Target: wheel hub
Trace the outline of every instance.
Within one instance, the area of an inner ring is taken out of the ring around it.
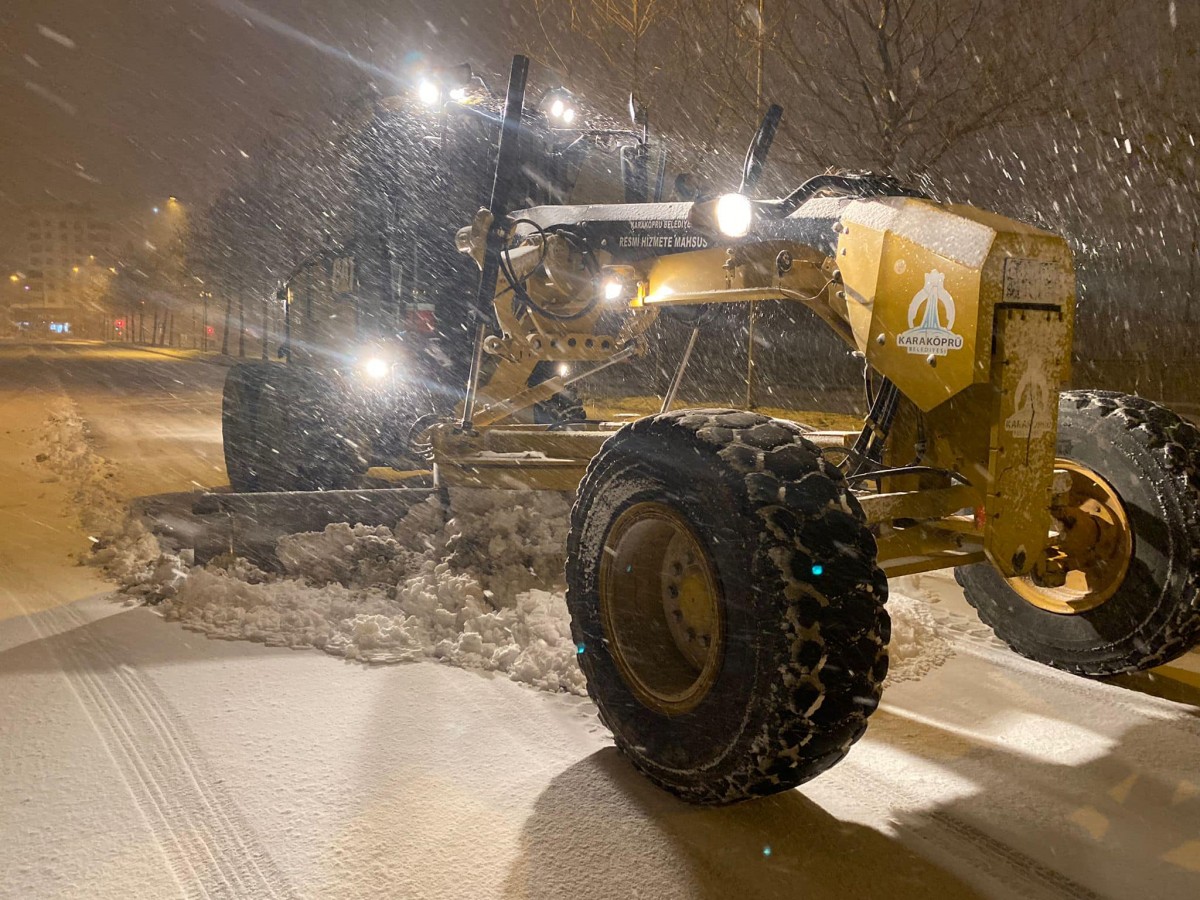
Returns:
[[[724,631],[721,596],[716,572],[704,547],[686,520],[672,508],[656,501],[633,504],[617,517],[610,529],[604,546],[599,578],[601,618],[612,656],[625,682],[645,706],[666,715],[678,715],[696,707],[715,682],[723,655]]]
[[[1068,472],[1071,485],[1052,509],[1057,531],[1047,551],[1048,563],[1056,570],[1055,585],[1049,579],[1030,575],[1008,579],[1010,586],[1026,601],[1049,612],[1071,615],[1094,609],[1111,599],[1123,582],[1133,555],[1133,534],[1123,502],[1113,487],[1088,467],[1066,460],[1056,460],[1056,468]]]

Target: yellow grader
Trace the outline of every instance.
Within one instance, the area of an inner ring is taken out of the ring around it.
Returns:
[[[573,634],[591,695],[624,754],[656,784],[691,802],[726,803],[786,790],[834,766],[865,731],[888,668],[888,578],[950,567],[983,621],[1018,653],[1082,676],[1097,677],[1151,667],[1187,651],[1200,635],[1200,432],[1175,414],[1141,398],[1103,391],[1067,391],[1076,293],[1072,254],[1061,236],[968,206],[933,202],[876,176],[819,175],[779,200],[751,198],[782,111],[772,107],[749,148],[741,190],[707,201],[507,209],[504,186],[520,128],[525,63],[518,57],[510,83],[491,205],[458,233],[458,247],[480,264],[479,317],[470,377],[458,415],[427,425],[421,439],[442,485],[575,491],[565,571]],[[864,360],[871,374],[870,410],[860,431],[829,431],[740,409],[672,409],[696,336],[683,347],[659,413],[622,424],[588,420],[535,425],[526,413],[574,382],[646,351],[651,323],[674,310],[747,302],[803,303]],[[571,374],[528,386],[535,366],[567,362]]]
[[[500,140],[494,200],[457,239],[482,268],[480,300],[495,311],[480,328],[462,414],[425,432],[439,479],[445,484],[576,491],[567,556],[568,606],[588,688],[619,747],[654,782],[691,802],[722,803],[785,790],[835,765],[863,733],[887,671],[887,579],[950,567],[983,620],[1018,653],[1083,676],[1102,676],[1157,665],[1189,649],[1200,634],[1200,432],[1167,409],[1136,397],[1101,391],[1068,391],[1075,293],[1072,254],[1060,236],[967,206],[930,202],[878,177],[817,176],[781,200],[750,199],[781,113],[773,107],[750,148],[741,190],[707,202],[504,209],[505,164],[519,124],[523,74],[518,60]],[[864,359],[876,379],[869,413],[860,432],[823,431],[743,410],[671,408],[695,339],[685,347],[659,413],[628,423],[523,424],[521,414],[575,381],[646,350],[647,328],[668,309],[747,301],[803,303]],[[568,362],[575,375],[526,386],[536,364]]]

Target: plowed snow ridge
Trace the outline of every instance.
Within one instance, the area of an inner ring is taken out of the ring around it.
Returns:
[[[46,424],[47,464],[68,480],[81,506],[81,519],[94,531],[97,550],[90,561],[102,563],[129,595],[161,601],[163,616],[215,638],[258,641],[270,645],[319,649],[340,657],[374,663],[390,663],[430,658],[463,667],[494,671],[541,690],[587,694],[565,602],[563,575],[570,502],[555,493],[466,490],[453,494],[449,518],[433,497],[412,510],[393,528],[333,523],[323,531],[282,537],[276,549],[284,574],[266,573],[242,559],[222,559],[201,568],[187,565],[187,554],[166,554],[141,524],[125,516],[107,482],[111,466],[90,447],[84,422],[69,404],[52,412]],[[925,603],[894,591],[888,604],[893,620],[889,682],[912,680],[944,662],[951,652]]]

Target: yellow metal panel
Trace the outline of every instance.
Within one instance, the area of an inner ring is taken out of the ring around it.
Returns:
[[[1059,387],[1069,360],[1069,316],[1063,312],[1002,307],[996,313],[996,346],[993,367],[999,402],[991,423],[989,464],[990,480],[986,502],[985,548],[992,562],[1007,576],[1026,574],[1042,559],[1051,523],[1050,511],[1056,443]]]
[[[990,335],[990,312],[980,304],[980,277],[997,230],[927,201],[913,198],[885,198],[852,203],[845,212],[838,247],[838,264],[843,276],[849,317],[859,349],[866,353],[872,368],[889,377],[921,410],[929,411],[976,381],[987,380],[988,339]]]
[[[864,226],[855,225],[843,233],[838,243],[837,264],[842,276],[847,307],[847,315],[858,349],[866,353],[871,334],[870,326],[877,300],[878,277],[882,262],[885,232]]]
[[[989,322],[980,315],[979,293],[980,271],[940,257],[907,239],[888,234],[885,241],[878,287],[880,301],[875,304],[866,351],[871,365],[879,371],[897,373],[893,379],[909,398],[925,411],[931,409],[976,381],[977,355],[988,356]]]

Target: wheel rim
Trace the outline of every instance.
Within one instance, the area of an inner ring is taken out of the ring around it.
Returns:
[[[1041,609],[1058,614],[1073,615],[1097,608],[1112,598],[1126,577],[1133,554],[1133,534],[1123,502],[1111,485],[1092,470],[1078,463],[1059,459],[1054,466],[1069,473],[1071,482],[1066,502],[1053,509],[1059,532],[1048,550],[1049,555],[1065,568],[1065,582],[1059,586],[1041,585],[1030,575],[1007,579],[1010,585],[1024,600]]]
[[[646,707],[666,715],[678,715],[696,708],[714,684],[722,662],[724,647],[723,603],[716,571],[706,550],[686,520],[672,508],[656,502],[640,502],[621,512],[608,532],[602,553],[599,579],[601,619],[609,649],[623,680]]]

